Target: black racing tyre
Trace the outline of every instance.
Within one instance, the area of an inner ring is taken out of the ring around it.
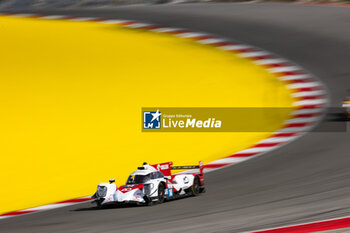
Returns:
[[[164,202],[165,198],[165,188],[163,183],[160,183],[158,187],[158,203],[160,204]]]
[[[200,182],[198,176],[195,176],[192,187],[191,188],[191,192],[193,196],[197,196],[200,192]]]
[[[152,205],[152,201],[151,200],[148,196],[144,196],[145,203],[143,203],[147,206],[148,206]]]
[[[96,207],[99,209],[105,208],[104,207],[101,203],[103,202],[99,200],[97,200],[96,203]]]

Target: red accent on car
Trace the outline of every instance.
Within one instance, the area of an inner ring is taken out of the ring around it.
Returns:
[[[138,184],[134,185],[124,185],[119,187],[119,190],[123,193],[125,193],[131,191],[135,189],[141,189],[142,191],[143,185],[144,184]]]
[[[159,171],[165,176],[171,176],[171,166],[174,164],[171,162],[165,162],[167,163],[162,163],[150,165]]]

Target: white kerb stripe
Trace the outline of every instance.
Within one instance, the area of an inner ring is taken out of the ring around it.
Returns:
[[[295,66],[288,66],[284,67],[277,67],[268,69],[269,72],[274,73],[288,72],[293,71],[302,70],[299,67]]]
[[[58,208],[68,206],[75,204],[77,203],[60,203],[58,204],[52,204],[36,207],[23,210],[26,211],[32,211],[45,210]]]
[[[80,17],[76,18],[68,19],[70,21],[88,21],[98,19],[94,17]]]
[[[311,105],[323,104],[327,103],[327,99],[314,99],[312,100],[307,100],[297,101],[292,104],[295,106]]]
[[[224,42],[228,40],[217,38],[211,38],[209,39],[205,39],[197,41],[198,43],[205,44],[210,44]]]
[[[320,83],[318,82],[304,82],[306,83],[301,83],[291,84],[287,85],[287,88],[292,89],[304,88],[313,87],[320,86]]]
[[[130,20],[103,20],[105,21],[101,21],[100,23],[107,24],[119,24],[123,23],[134,22]]]
[[[289,137],[273,137],[265,139],[257,143],[260,143],[258,144],[263,143],[280,143],[289,141],[294,139],[299,136],[291,136]]]
[[[301,74],[299,75],[290,75],[282,76],[277,79],[279,79],[283,81],[296,80],[298,80],[310,78],[310,75],[306,74]]]
[[[318,117],[299,117],[301,118],[296,118],[290,119],[284,122],[287,124],[296,123],[303,123],[314,122],[318,120],[320,118]]]
[[[253,57],[257,57],[262,56],[270,55],[270,53],[263,51],[259,51],[257,52],[251,52],[239,53],[238,56],[245,58]]]
[[[300,97],[315,96],[324,95],[327,93],[323,90],[318,90],[314,91],[307,91],[292,93],[292,96],[295,97]]]
[[[224,46],[217,47],[220,49],[225,50],[236,50],[249,49],[254,48],[254,47],[247,45],[226,45]]]
[[[21,14],[17,14],[9,15],[12,17],[26,17],[37,16],[38,14],[23,13]]]
[[[176,36],[184,38],[191,38],[205,36],[209,36],[209,34],[202,33],[188,32],[186,33],[181,33],[176,35]]]
[[[176,31],[183,30],[185,29],[177,28],[171,28],[164,27],[160,28],[152,29],[149,31],[162,32],[171,32]]]
[[[287,61],[283,59],[276,58],[274,59],[265,59],[254,61],[255,64],[260,65],[270,65],[275,64],[286,63]]]
[[[272,149],[274,147],[254,147],[256,148],[251,148],[240,151],[234,154],[236,155],[248,153],[255,153],[264,152]]]
[[[313,126],[309,125],[311,126],[297,127],[287,127],[280,130],[277,131],[279,132],[283,132],[281,133],[286,132],[306,132]]]
[[[39,17],[41,19],[60,19],[65,18],[68,16],[58,15],[51,15],[47,16]]]
[[[311,109],[304,109],[296,110],[292,112],[291,113],[290,115],[308,114],[319,113],[323,112],[323,109],[321,108],[313,108]]]
[[[125,25],[125,27],[134,28],[140,28],[144,27],[151,26],[151,24],[143,23],[132,23],[134,24]]]
[[[246,160],[250,158],[246,157],[227,157],[229,158],[218,159],[220,160],[213,161],[207,164],[225,164],[238,163]]]

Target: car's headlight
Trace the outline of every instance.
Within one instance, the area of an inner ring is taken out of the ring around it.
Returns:
[[[151,191],[154,187],[155,186],[151,183],[147,184],[144,184],[143,189],[144,194],[146,195],[150,195],[151,193]]]
[[[105,186],[98,186],[96,194],[97,197],[105,197],[107,192],[107,187]]]

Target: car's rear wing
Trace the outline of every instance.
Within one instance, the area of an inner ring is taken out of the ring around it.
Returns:
[[[199,169],[200,175],[203,175],[203,162],[201,161],[199,161],[199,165],[193,165],[177,166],[171,166],[171,170],[176,170],[191,169]]]
[[[177,166],[173,166],[173,163],[171,162],[162,163],[150,165],[152,166],[159,171],[160,171],[166,176],[170,176],[171,174],[171,170],[176,170],[193,169],[199,169],[199,172],[202,177],[203,175],[203,162],[201,161],[200,160],[199,165],[193,165]]]

